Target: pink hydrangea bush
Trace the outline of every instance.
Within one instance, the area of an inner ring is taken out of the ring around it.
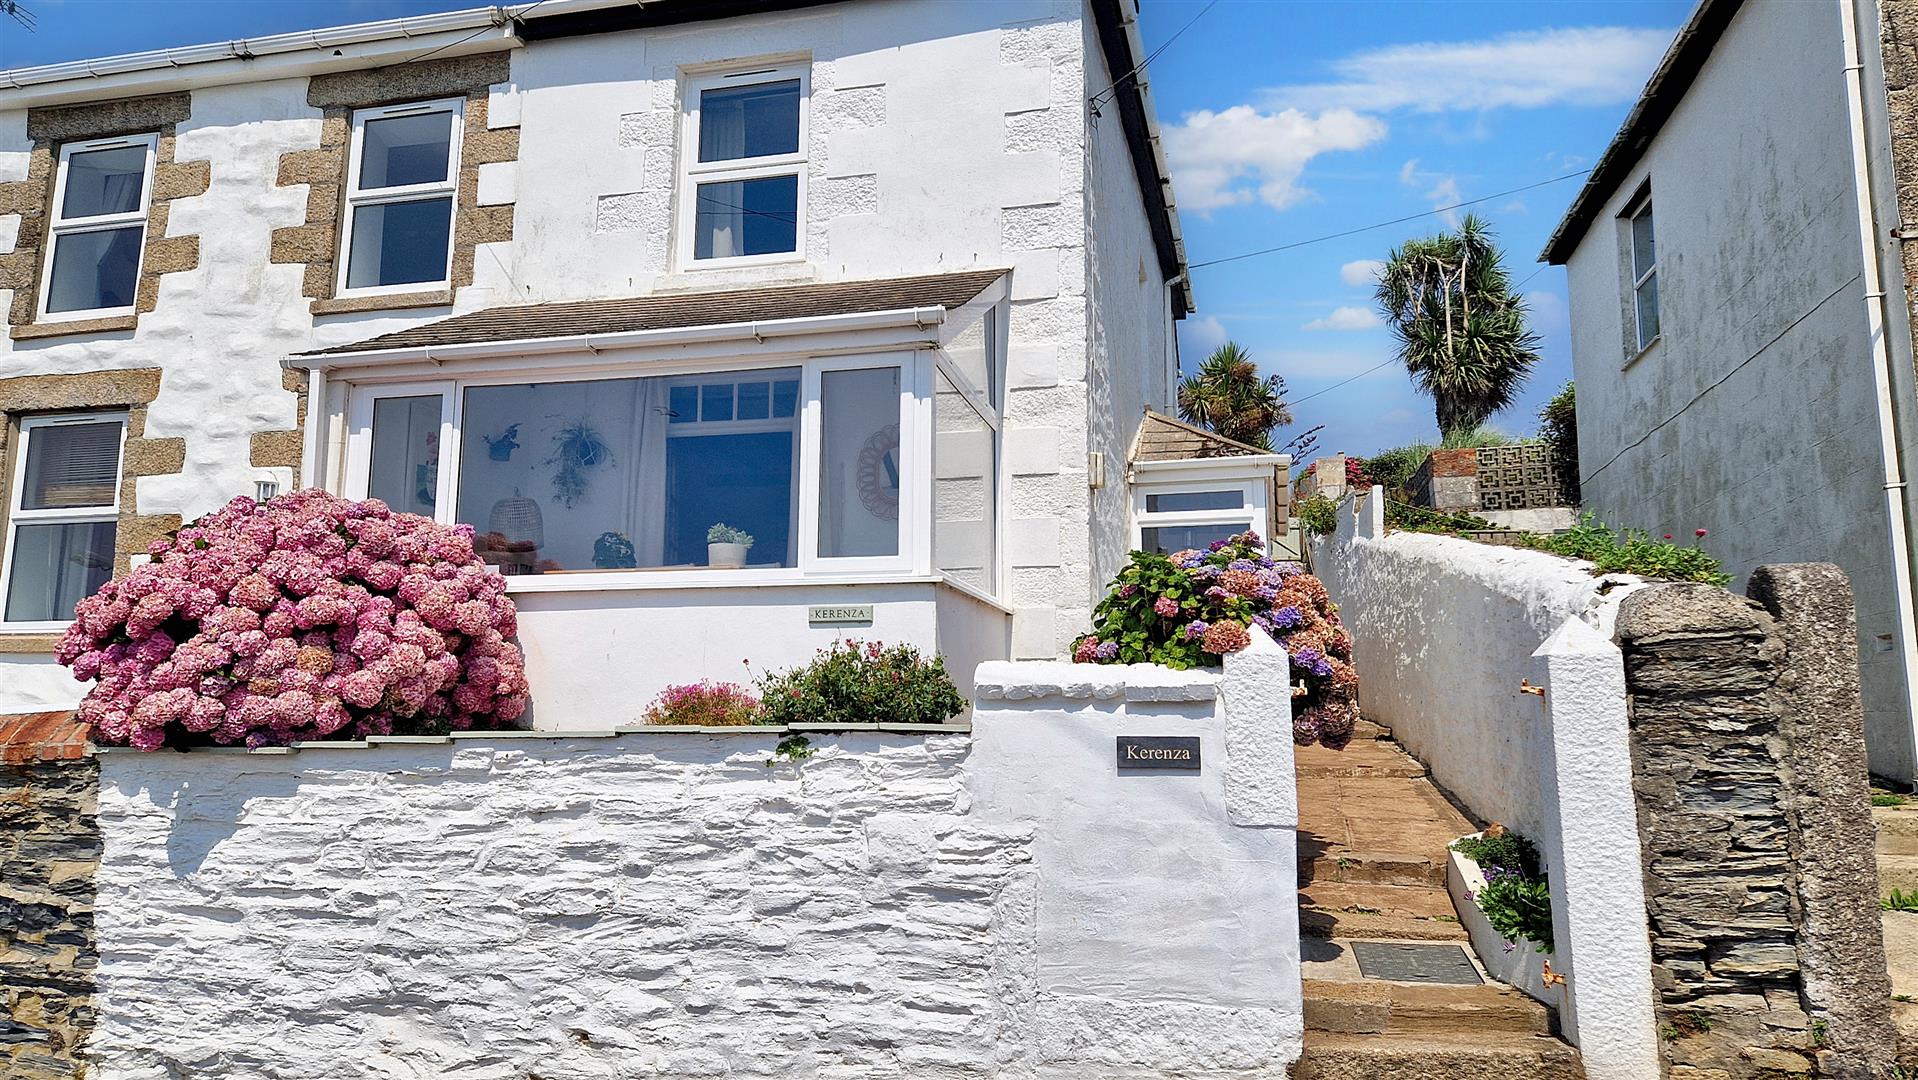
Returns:
[[[473,551],[471,529],[392,511],[380,500],[355,502],[309,488],[259,504],[244,496],[149,547],[152,560],[80,602],[56,656],[78,679],[96,682],[78,710],[96,743],[152,750],[167,745],[281,745],[300,740],[504,727],[522,715],[528,702],[523,657],[516,644],[516,612],[499,575],[489,572]]]

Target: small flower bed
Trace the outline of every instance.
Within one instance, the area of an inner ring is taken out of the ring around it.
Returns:
[[[1694,547],[1677,544],[1670,533],[1657,540],[1641,529],[1625,529],[1617,533],[1589,513],[1582,515],[1577,527],[1551,535],[1522,537],[1523,546],[1593,563],[1593,574],[1628,573],[1649,579],[1695,582],[1726,586],[1732,577],[1724,572],[1719,561],[1696,545],[1708,535],[1705,529],[1694,530]]]
[[[1223,655],[1243,649],[1250,643],[1249,627],[1259,627],[1279,641],[1289,653],[1292,675],[1307,691],[1294,701],[1293,733],[1296,743],[1342,747],[1350,738],[1359,717],[1357,701],[1358,676],[1351,664],[1351,640],[1322,584],[1297,564],[1270,559],[1258,534],[1249,532],[1213,543],[1207,551],[1185,550],[1171,556],[1136,551],[1094,612],[1094,631],[1075,640],[1073,660],[1088,663],[1154,663],[1181,669],[1219,663]]]
[[[1495,931],[1509,942],[1531,941],[1538,952],[1550,954],[1555,950],[1548,878],[1540,872],[1536,848],[1521,837],[1496,824],[1481,835],[1463,838],[1453,843],[1451,848],[1477,864],[1487,883],[1472,897]]]
[[[761,702],[756,696],[734,682],[718,683],[703,680],[697,683],[669,686],[656,697],[643,716],[644,722],[651,725],[692,726],[747,726],[761,723]]]
[[[297,740],[503,727],[520,716],[528,703],[522,654],[515,644],[516,610],[504,594],[504,581],[475,556],[470,527],[447,527],[415,515],[394,513],[380,500],[355,502],[307,489],[258,504],[243,496],[149,547],[150,561],[81,602],[56,654],[78,679],[96,682],[78,709],[96,743],[152,750],[165,745],[280,745]]]
[[[926,658],[914,646],[863,642],[848,638],[819,651],[809,664],[792,670],[764,675],[757,680],[762,702],[761,723],[777,725],[894,723],[943,724],[966,706],[940,657]]]

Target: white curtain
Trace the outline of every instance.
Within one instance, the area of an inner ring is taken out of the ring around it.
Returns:
[[[667,380],[659,378],[634,379],[633,436],[629,459],[634,462],[631,504],[628,519],[631,523],[637,563],[641,567],[656,567],[663,563],[666,521],[666,430],[670,422]]]

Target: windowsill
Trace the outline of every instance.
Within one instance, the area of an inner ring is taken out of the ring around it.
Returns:
[[[1633,366],[1642,358],[1658,346],[1662,340],[1662,335],[1655,337],[1636,352],[1629,356],[1621,366],[1621,370],[1629,369]]]
[[[884,572],[804,575],[795,569],[762,571],[742,570],[590,571],[544,575],[510,576],[506,578],[508,595],[571,592],[613,592],[894,585],[947,585],[992,605],[1003,606],[975,590],[941,574],[921,575]]]
[[[46,321],[14,326],[9,330],[11,340],[30,340],[56,337],[131,331],[137,327],[137,314],[120,315],[59,321]]]
[[[15,630],[0,628],[0,654],[53,654],[64,635],[64,630],[26,629]]]
[[[808,265],[804,252],[789,252],[707,259],[686,258],[677,269],[680,274],[695,274],[774,267],[803,267]]]
[[[453,291],[449,288],[425,291],[354,295],[313,300],[309,310],[312,315],[322,315],[446,306],[450,306],[454,300]]]

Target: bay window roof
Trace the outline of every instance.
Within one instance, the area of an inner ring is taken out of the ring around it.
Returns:
[[[438,320],[360,341],[300,354],[304,357],[325,357],[445,346],[523,342],[714,326],[739,326],[744,336],[753,323],[916,310],[953,310],[967,305],[1009,273],[1001,268],[933,275],[861,281],[818,283],[624,298],[495,307]]]

